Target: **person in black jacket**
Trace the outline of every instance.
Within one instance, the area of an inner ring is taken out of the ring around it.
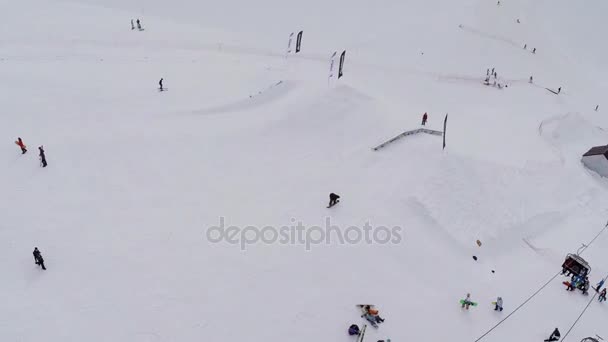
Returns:
[[[549,338],[550,339],[543,340],[546,342],[558,341],[560,339],[561,335],[558,329],[559,328],[555,328],[555,329]]]
[[[327,207],[330,207],[338,203],[339,201],[340,196],[334,193],[330,193],[329,197],[330,199],[329,206]]]
[[[46,167],[47,165],[46,157],[45,156],[45,152],[42,145],[41,147],[40,145],[39,150],[39,154],[40,160],[42,167]]]
[[[46,268],[44,264],[44,260],[40,252],[36,246],[33,252],[34,259],[36,264],[42,267],[43,270],[46,270]]]

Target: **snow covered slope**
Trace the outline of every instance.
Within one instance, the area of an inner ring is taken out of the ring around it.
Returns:
[[[559,271],[565,255],[592,241],[607,221],[608,182],[583,167],[579,158],[591,146],[608,143],[605,94],[608,89],[604,14],[608,9],[606,1],[522,0],[481,1],[419,0],[348,1],[230,0],[218,2],[141,0],[2,1],[0,59],[0,192],[0,303],[0,336],[3,341],[352,341],[346,332],[349,324],[365,324],[354,304],[376,303],[387,322],[367,332],[365,341],[475,341],[545,284],[539,293],[481,341],[542,341],[558,326],[564,336],[592,298],[565,291]],[[606,305],[593,302],[565,339],[575,341],[597,334],[608,338]],[[252,242],[252,228],[294,226],[305,225],[305,242]],[[592,266],[593,285],[608,274],[607,234],[600,234],[582,254]],[[418,126],[423,112],[429,112],[428,128],[442,131],[444,115],[449,112],[446,150],[438,135],[408,136],[374,153],[371,147]],[[329,220],[333,234],[361,231],[368,223],[376,234],[371,242],[319,242],[320,232]],[[347,50],[344,78],[328,85],[329,57],[334,51]],[[221,223],[241,228],[242,241],[212,243]],[[289,33],[304,30],[301,54],[284,57]],[[482,85],[487,69],[495,68],[503,89]],[[480,305],[464,313],[457,302],[468,293]],[[36,269],[31,252],[38,245],[49,270]],[[45,146],[49,167],[42,169],[37,162],[37,146]],[[328,193],[341,194],[341,204],[327,210]],[[506,311],[497,314],[490,303],[502,295]],[[21,136],[30,151],[23,156],[13,142]],[[141,18],[144,31],[131,30],[130,19]],[[155,89],[162,76],[167,92]],[[546,90],[562,88],[559,97]]]

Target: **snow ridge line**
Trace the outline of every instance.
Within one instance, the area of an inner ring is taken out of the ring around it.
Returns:
[[[434,135],[439,135],[439,136],[443,135],[443,132],[441,131],[432,130],[424,128],[420,128],[414,130],[406,131],[391,139],[373,148],[374,151],[378,151],[377,150],[386,146],[391,143],[396,141],[403,137],[420,133],[424,133]]]
[[[509,314],[476,340],[473,342],[477,342],[481,340],[496,328],[510,317],[522,307],[526,304],[542,290],[558,276],[562,273],[561,269],[557,274],[550,278],[546,283],[527,299],[521,304],[517,307]],[[608,221],[605,227],[586,245],[584,245],[580,252],[576,254],[580,255],[608,228]],[[565,335],[561,342],[563,342],[568,334],[584,313],[590,305],[593,300],[597,294],[597,292],[588,304],[572,326]],[[606,280],[607,276],[604,280]]]

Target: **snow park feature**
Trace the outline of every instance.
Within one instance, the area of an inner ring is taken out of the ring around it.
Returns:
[[[606,0],[513,0],[489,1],[467,0],[330,0],[238,0],[207,2],[188,0],[21,0],[2,3],[0,150],[0,298],[0,334],[2,341],[85,341],[89,342],[230,341],[423,341],[489,342],[544,341],[558,327],[564,342],[608,336],[606,303],[594,289],[565,291],[563,266],[567,253],[581,257],[592,288],[608,275],[608,181],[581,163],[581,155],[593,147],[608,145],[608,117],[599,109],[608,91]],[[356,304],[374,304],[384,322],[371,324]],[[402,133],[423,128],[437,134],[410,134],[375,151],[371,149]],[[219,239],[207,235],[222,218],[227,223]],[[386,227],[402,227],[400,240],[387,239]],[[478,305],[464,310],[460,301],[468,292]],[[502,312],[489,304],[500,296],[506,302]],[[342,197],[337,205],[327,209],[332,191]],[[350,336],[347,329],[354,323],[365,333]],[[46,271],[32,253],[37,246]]]

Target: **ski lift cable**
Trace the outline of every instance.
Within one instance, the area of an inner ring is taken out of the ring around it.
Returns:
[[[558,276],[562,273],[561,272],[560,270],[559,272],[549,279],[546,283],[527,299],[504,318],[495,325],[485,333],[477,339],[476,338],[475,342],[482,340],[482,339],[496,328],[510,317],[522,307],[526,304],[542,290],[548,285]]]
[[[481,340],[496,328],[509,318],[522,307],[526,304],[542,290],[557,277],[561,274],[561,270],[557,274],[552,277],[540,288],[510,313],[491,328],[477,339],[473,342],[478,342]],[[584,247],[578,254],[580,254],[586,250],[608,227],[608,222],[603,229],[586,245]],[[569,333],[572,328],[572,326],[568,332]]]
[[[562,337],[562,342],[563,342],[567,339],[566,338],[578,322],[589,307],[594,300],[598,294],[598,291],[596,291],[596,292],[590,300],[589,302],[575,321],[566,333],[565,333],[563,339]],[[604,283],[608,278],[608,274],[607,276],[603,278]]]

